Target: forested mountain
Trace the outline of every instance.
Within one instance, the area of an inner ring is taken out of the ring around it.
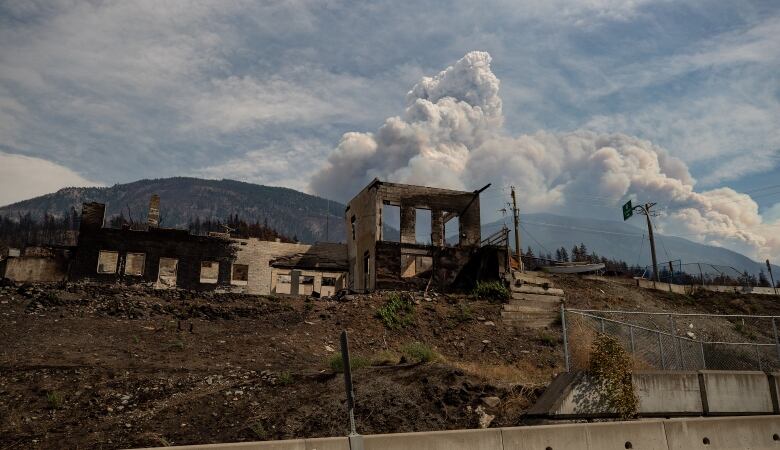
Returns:
[[[343,214],[346,205],[286,188],[265,186],[231,180],[210,180],[194,178],[177,177],[164,179],[144,180],[101,188],[66,188],[53,193],[5,206],[0,208],[0,216],[17,221],[28,213],[33,220],[43,220],[47,213],[57,219],[69,216],[74,209],[80,213],[82,202],[96,201],[107,204],[106,223],[124,220],[134,222],[145,222],[150,196],[156,193],[161,197],[161,226],[167,227],[186,228],[194,221],[226,221],[235,216],[246,222],[263,224],[285,236],[307,242],[343,240],[344,233]]]

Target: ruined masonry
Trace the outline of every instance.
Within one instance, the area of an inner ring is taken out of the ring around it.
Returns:
[[[551,326],[558,319],[560,312],[560,305],[564,300],[564,291],[558,288],[554,288],[551,281],[540,272],[533,272],[529,271],[523,272],[513,270],[510,278],[512,296],[511,300],[503,305],[502,320],[509,325],[532,328],[543,328]]]

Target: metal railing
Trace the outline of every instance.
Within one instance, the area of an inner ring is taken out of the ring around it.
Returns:
[[[494,233],[487,237],[481,240],[480,246],[495,246],[504,247],[508,246],[509,229],[505,226],[500,229]]]
[[[566,368],[586,368],[592,340],[600,333],[615,337],[633,357],[635,367],[639,369],[688,370],[714,369],[721,370],[758,370],[767,371],[780,369],[780,343],[778,339],[777,323],[780,316],[689,314],[658,312],[611,311],[565,309],[561,307],[561,318]]]

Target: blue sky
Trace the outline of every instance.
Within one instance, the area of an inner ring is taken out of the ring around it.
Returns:
[[[645,140],[685,163],[699,192],[725,186],[744,192],[780,183],[780,4],[775,1],[520,1],[445,2],[428,1],[322,2],[293,1],[275,2],[90,2],[64,1],[4,1],[0,10],[0,203],[8,203],[70,185],[123,183],[137,179],[183,175],[236,179],[312,191],[311,178],[320,172],[345,132],[375,132],[387,118],[405,113],[407,92],[424,76],[433,76],[473,50],[487,51],[492,58],[490,68],[500,82],[503,133],[509,136],[571,132],[620,133]],[[764,225],[780,218],[780,194],[776,188],[755,196]]]

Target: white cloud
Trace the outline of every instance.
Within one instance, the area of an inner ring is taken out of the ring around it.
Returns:
[[[311,190],[346,201],[374,177],[401,182],[468,189],[491,182],[499,186],[518,185],[524,207],[534,210],[565,209],[569,214],[588,213],[591,208],[586,199],[596,199],[615,208],[626,198],[656,201],[667,209],[667,216],[661,219],[661,227],[697,233],[700,240],[748,248],[753,256],[770,254],[780,257],[780,242],[774,232],[779,224],[767,224],[758,213],[758,206],[748,195],[726,188],[695,192],[695,182],[685,163],[649,141],[617,133],[599,133],[582,130],[565,133],[540,132],[516,137],[508,136],[502,129],[502,103],[498,93],[499,81],[490,68],[490,56],[484,52],[472,52],[434,77],[425,77],[407,94],[407,106],[402,116],[387,119],[376,133],[346,133],[320,172],[313,177]]]
[[[272,142],[262,148],[254,149],[241,156],[194,171],[192,175],[216,179],[228,178],[267,185],[282,186],[302,190],[307,188],[306,179],[319,167],[312,162],[318,158],[313,155],[324,155],[328,147],[323,143],[315,139],[302,139],[290,138],[283,141]]]
[[[43,159],[0,152],[0,205],[6,205],[37,196],[51,193],[62,188],[67,187],[100,186],[100,184],[86,179],[68,168]]]
[[[780,98],[777,94],[777,72],[780,59],[776,38],[780,30],[780,16],[769,15],[758,21],[680,46],[672,54],[666,53],[650,59],[642,58],[603,74],[606,80],[601,88],[591,89],[584,95],[592,99],[651,92],[664,100],[660,101],[648,96],[639,96],[635,107],[628,111],[593,115],[582,127],[604,132],[620,131],[639,135],[657,142],[688,163],[703,166],[701,182],[706,185],[714,185],[750,174],[771,170],[778,164],[768,157],[780,149],[780,131],[777,126],[780,115]]]

